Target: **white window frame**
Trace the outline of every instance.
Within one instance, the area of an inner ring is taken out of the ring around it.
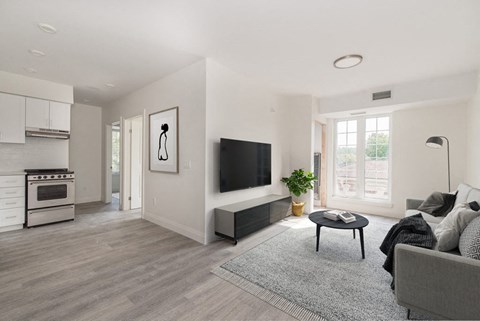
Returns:
[[[392,143],[392,114],[376,114],[374,115],[367,115],[352,117],[339,118],[334,120],[333,129],[333,186],[332,197],[336,199],[349,200],[373,203],[391,204],[392,196],[392,156],[393,152]],[[366,118],[381,118],[383,117],[389,117],[389,142],[388,165],[388,198],[383,199],[365,198],[365,171],[366,123]],[[357,120],[357,145],[356,149],[357,163],[356,161],[357,174],[356,195],[352,196],[338,195],[337,190],[336,163],[337,143],[338,136],[337,131],[337,123],[350,120]]]

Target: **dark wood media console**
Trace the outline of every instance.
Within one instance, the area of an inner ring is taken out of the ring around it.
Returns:
[[[215,234],[222,237],[232,240],[236,245],[239,239],[263,228],[288,216],[291,203],[291,197],[282,195],[268,195],[263,197],[224,206],[215,209]]]

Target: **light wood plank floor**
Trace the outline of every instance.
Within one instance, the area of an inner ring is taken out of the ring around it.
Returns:
[[[0,234],[0,320],[7,320],[293,320],[290,316],[210,273],[213,268],[286,229],[282,224],[276,224],[239,242],[236,247],[224,240],[205,246],[140,218],[139,212],[119,212],[101,204],[88,204],[77,207],[76,221],[4,233]]]
[[[78,206],[76,220],[72,222],[62,223],[0,234],[0,320],[212,320],[294,320],[292,317],[210,273],[213,268],[259,244],[283,231],[293,224],[305,223],[306,218],[289,218],[241,240],[236,247],[226,241],[221,241],[205,246],[173,232],[141,219],[138,211],[118,212],[112,207],[97,203]]]

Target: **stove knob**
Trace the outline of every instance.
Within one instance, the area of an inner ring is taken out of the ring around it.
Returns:
[[[68,175],[63,175],[63,178],[66,178],[67,176]]]
[[[51,177],[52,179],[56,177],[54,176],[53,174]]]
[[[63,175],[58,175],[57,178],[61,178],[62,176]]]
[[[47,176],[43,176],[44,179],[47,179]]]

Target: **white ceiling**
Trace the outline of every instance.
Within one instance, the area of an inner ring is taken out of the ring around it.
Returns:
[[[294,94],[310,94],[321,97],[359,91],[369,88],[478,70],[480,66],[480,0],[300,0],[240,0],[95,0],[0,0],[0,70],[16,73],[75,86],[75,102],[101,105],[144,86],[204,57],[210,57],[231,69],[279,92]],[[352,53],[363,54],[364,62],[353,69],[340,70],[333,68],[332,63],[337,57]],[[49,23],[59,29],[56,35],[45,34],[35,25],[39,22]],[[39,58],[29,54],[28,49],[37,49],[45,52],[47,56]],[[23,68],[35,68],[39,72],[32,74]],[[104,83],[116,84],[114,89],[107,88]]]

